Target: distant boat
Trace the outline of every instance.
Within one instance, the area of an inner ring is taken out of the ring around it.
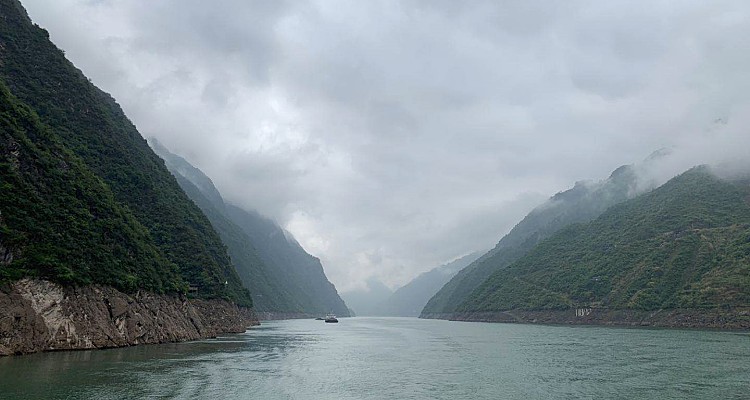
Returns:
[[[328,314],[325,318],[325,320],[323,320],[327,323],[338,323],[338,320],[335,315],[331,314]]]
[[[324,320],[324,318],[322,317],[319,317],[315,318],[315,320]]]

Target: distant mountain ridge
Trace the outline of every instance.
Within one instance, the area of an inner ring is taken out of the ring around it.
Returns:
[[[286,316],[307,316],[320,315],[332,312],[340,316],[349,316],[348,309],[334,287],[326,277],[319,259],[308,254],[290,234],[271,220],[254,211],[247,211],[231,204],[227,204],[208,176],[181,157],[172,153],[154,138],[148,140],[154,150],[164,159],[167,167],[174,175],[189,197],[202,209],[221,236],[243,282],[251,291],[256,309],[261,317],[266,313],[282,314]]]
[[[393,290],[388,287],[376,278],[372,277],[366,281],[367,286],[367,290],[359,289],[342,293],[342,296],[345,300],[347,304],[354,312],[358,316],[383,316],[385,315],[382,309],[382,304],[393,294]]]
[[[398,289],[387,299],[380,306],[383,315],[390,316],[417,317],[421,312],[431,297],[451,279],[459,271],[480,257],[484,252],[474,252],[421,274],[405,285]]]

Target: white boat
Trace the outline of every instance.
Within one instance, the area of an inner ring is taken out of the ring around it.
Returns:
[[[331,314],[326,315],[326,316],[324,321],[327,323],[338,323],[338,320],[335,315]]]

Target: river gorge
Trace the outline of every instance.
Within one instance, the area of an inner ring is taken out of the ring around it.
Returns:
[[[214,339],[113,349],[42,353],[0,358],[0,391],[6,399],[44,398],[49,399],[127,399],[158,398],[200,399],[207,398],[242,399],[540,399],[617,398],[664,399],[743,398],[750,389],[750,337],[747,333],[694,330],[477,323],[395,318],[343,318],[338,325],[309,320],[268,321],[241,334],[222,335]]]

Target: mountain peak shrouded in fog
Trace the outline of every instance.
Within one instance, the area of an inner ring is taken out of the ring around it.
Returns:
[[[335,288],[328,280],[318,259],[305,252],[293,237],[273,221],[252,210],[248,210],[226,203],[210,178],[183,158],[171,152],[156,139],[151,138],[148,143],[164,161],[167,168],[173,174],[184,191],[203,212],[222,239],[239,277],[251,293],[255,309],[262,319],[290,318],[318,316],[332,311],[341,316],[349,316],[348,310]]]
[[[679,309],[729,309],[747,307],[749,297],[747,240],[750,227],[749,187],[746,179],[738,181],[724,180],[716,176],[708,166],[696,166],[653,190],[613,206],[587,224],[574,224],[553,235],[506,268],[499,268],[456,308],[457,312],[521,309],[563,309],[567,307],[595,307],[601,309],[622,309],[656,311]],[[726,319],[742,321],[742,314],[725,311],[714,324]]]
[[[392,295],[393,291],[381,282],[373,278],[367,280],[367,287],[363,289],[352,290],[341,294],[348,307],[353,310],[356,316],[381,316],[385,314],[382,311],[382,303]]]
[[[64,0],[24,0],[30,16],[92,81],[114,96],[142,134],[154,136],[209,175],[228,201],[268,216],[290,231],[305,249],[321,259],[332,282],[342,290],[354,290],[373,278],[395,288],[437,265],[479,248],[489,248],[535,206],[575,181],[597,180],[620,165],[635,164],[656,149],[671,149],[670,157],[648,157],[657,167],[639,179],[644,191],[699,163],[736,165],[750,147],[750,84],[746,72],[750,67],[750,4],[743,2],[504,2],[248,2],[233,0],[209,5],[198,1],[121,2]]]

